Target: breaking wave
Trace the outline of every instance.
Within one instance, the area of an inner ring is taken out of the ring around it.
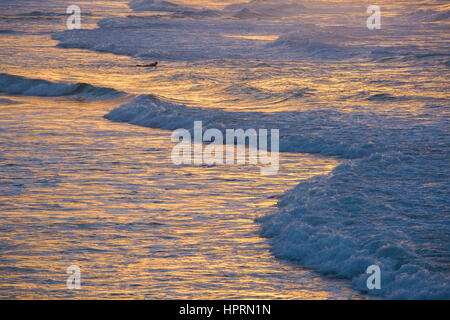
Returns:
[[[83,83],[68,84],[62,83],[56,83],[45,80],[37,79],[31,79],[20,76],[1,73],[0,76],[0,92],[11,94],[19,94],[29,96],[74,96],[86,98],[112,98],[124,95],[124,93],[110,88],[96,87],[89,84]]]
[[[170,12],[174,12],[183,11],[189,9],[189,8],[168,1],[142,0],[133,0],[129,2],[129,7],[135,11],[155,11]]]

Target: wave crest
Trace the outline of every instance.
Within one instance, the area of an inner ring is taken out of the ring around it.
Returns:
[[[20,94],[30,96],[67,96],[74,95],[79,97],[92,98],[110,98],[122,96],[124,93],[121,92],[114,89],[93,86],[89,84],[83,83],[68,84],[62,83],[56,83],[40,79],[31,79],[20,76],[1,73],[0,76],[0,92],[11,94]]]

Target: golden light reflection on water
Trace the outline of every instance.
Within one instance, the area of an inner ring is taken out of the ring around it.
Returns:
[[[254,218],[272,210],[282,193],[302,180],[331,171],[338,164],[335,160],[296,154],[281,154],[281,173],[273,178],[260,176],[258,167],[218,166],[214,167],[174,166],[170,163],[170,144],[168,132],[108,122],[100,117],[121,101],[91,103],[60,98],[4,97],[24,102],[18,105],[0,104],[0,185],[0,207],[2,223],[0,227],[0,296],[8,298],[203,298],[330,298],[356,297],[347,284],[323,279],[314,274],[273,258],[266,240],[259,238]],[[161,61],[159,68],[143,69],[134,67],[142,60],[127,57],[76,49],[56,48],[57,43],[46,34],[1,34],[1,72],[52,81],[83,82],[136,94],[152,93],[192,106],[266,112],[330,109],[342,112],[367,111],[403,117],[434,112],[428,106],[448,98],[448,75],[388,57],[380,61],[355,62],[337,61],[316,62],[294,61],[227,60],[191,62]],[[83,289],[79,292],[68,291],[65,286],[67,265],[78,264],[82,269]],[[275,40],[275,35],[224,35],[259,42]],[[422,38],[408,39],[419,46],[430,40]],[[385,46],[398,44],[398,38],[385,40]],[[123,18],[130,13],[129,9],[114,14]],[[312,19],[327,21],[327,16],[311,15]],[[367,98],[378,99],[377,93],[388,97],[381,102]],[[85,24],[84,28],[95,28],[93,20]],[[212,8],[224,5],[210,2]],[[114,5],[107,1],[96,4]]]
[[[277,39],[278,37],[278,35],[224,35],[224,37],[234,38],[247,39],[252,40],[269,41],[273,41]]]
[[[304,61],[280,62],[225,60],[219,63],[212,61],[190,62],[161,61],[158,68],[136,68],[135,65],[141,61],[128,57],[76,49],[65,49],[55,48],[57,41],[49,41],[46,36],[7,35],[0,38],[0,45],[9,47],[10,54],[20,57],[20,63],[13,62],[2,65],[2,72],[45,79],[50,81],[83,82],[98,86],[115,88],[132,94],[154,94],[180,103],[207,108],[220,108],[231,111],[243,110],[268,112],[291,111],[304,111],[322,109],[331,109],[343,112],[365,111],[405,116],[415,116],[430,112],[429,104],[444,102],[448,97],[447,86],[448,72],[441,73],[431,69],[426,71],[417,66],[397,61],[373,62],[359,63],[358,68],[354,68],[354,62],[328,61],[326,66],[317,67],[317,64]],[[36,64],[35,60],[46,56],[52,63],[51,69],[45,64]],[[376,99],[379,94],[387,97],[381,101]],[[30,51],[23,49],[29,45]],[[428,82],[432,76],[433,82]]]
[[[2,209],[2,274],[0,296],[8,298],[292,298],[315,298],[348,297],[354,295],[346,285],[321,279],[315,274],[276,260],[271,254],[266,240],[259,237],[254,219],[270,210],[284,191],[294,186],[300,180],[329,171],[338,164],[335,160],[295,154],[282,154],[280,175],[270,177],[261,176],[258,167],[242,166],[175,166],[170,161],[171,142],[168,132],[110,122],[100,117],[113,106],[107,104],[79,102],[68,99],[57,99],[16,97],[24,104],[1,106],[2,148],[0,205]],[[82,268],[82,290],[75,292],[65,289],[65,269],[73,263]]]

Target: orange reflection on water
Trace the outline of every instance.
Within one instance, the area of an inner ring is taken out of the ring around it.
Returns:
[[[175,166],[170,161],[171,142],[168,132],[110,122],[101,117],[112,106],[107,102],[88,103],[62,99],[16,97],[24,104],[0,107],[2,127],[8,129],[2,135],[2,168],[11,163],[0,179],[8,191],[0,195],[2,210],[2,248],[4,257],[1,296],[11,298],[125,298],[287,298],[328,298],[354,294],[345,285],[334,290],[335,284],[318,277],[313,273],[278,261],[271,254],[267,241],[259,237],[255,218],[273,209],[280,195],[301,180],[330,171],[337,164],[335,160],[296,154],[282,154],[280,175],[269,177],[260,176],[259,167],[243,166]],[[73,264],[79,265],[82,273],[82,290],[74,292],[65,288],[66,268]]]

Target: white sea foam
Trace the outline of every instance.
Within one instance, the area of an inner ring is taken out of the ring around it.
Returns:
[[[59,46],[66,48],[80,48],[150,59],[172,60],[233,59],[239,58],[292,61],[294,59],[317,58],[322,59],[348,59],[354,57],[370,57],[378,59],[386,58],[413,57],[417,54],[437,54],[432,41],[426,41],[418,45],[414,45],[421,30],[417,28],[417,21],[412,15],[438,15],[442,18],[449,14],[444,10],[424,14],[421,10],[383,19],[383,28],[377,32],[369,30],[353,20],[346,24],[342,24],[342,14],[329,15],[330,10],[325,7],[321,9],[315,8],[316,14],[322,12],[333,18],[323,21],[312,20],[308,13],[311,9],[301,4],[289,1],[251,1],[247,3],[233,4],[222,10],[204,9],[169,3],[162,1],[135,0],[130,3],[131,8],[138,11],[171,11],[170,15],[131,15],[125,18],[105,18],[98,23],[99,28],[92,30],[74,30],[57,33],[53,38],[59,41]],[[271,42],[254,40],[244,37],[227,37],[227,35],[259,35],[278,35],[278,39]],[[360,21],[365,21],[365,10],[358,16]]]
[[[363,159],[349,162],[338,167],[329,175],[316,177],[299,185],[282,199],[279,204],[280,209],[275,213],[260,219],[262,234],[270,238],[275,254],[280,258],[296,260],[303,265],[328,275],[352,279],[357,289],[367,293],[365,269],[374,263],[380,266],[382,274],[382,290],[369,292],[391,298],[410,299],[450,299],[450,279],[448,275],[449,239],[448,229],[450,222],[448,194],[450,190],[449,175],[441,171],[449,157],[444,154],[421,156],[391,151],[383,153],[376,153]],[[436,256],[443,257],[438,263]]]
[[[370,115],[363,115],[368,123],[361,123],[360,115],[347,115],[328,110],[323,110],[304,112],[283,112],[272,114],[253,112],[228,112],[216,109],[207,109],[195,107],[189,107],[162,100],[152,95],[141,95],[132,101],[113,110],[105,116],[109,120],[128,122],[133,124],[170,130],[181,128],[192,130],[194,121],[202,121],[205,129],[216,128],[223,131],[227,128],[267,128],[280,129],[280,151],[297,152],[320,153],[326,155],[342,156],[348,158],[358,158],[378,150],[384,150],[384,146],[380,145],[376,146],[370,137],[378,129],[371,127],[370,122],[375,125],[376,119],[370,119]],[[355,139],[352,129],[359,131],[358,139]],[[341,123],[345,117],[347,123]],[[336,129],[330,132],[331,128]],[[275,122],[277,127],[273,127]]]

